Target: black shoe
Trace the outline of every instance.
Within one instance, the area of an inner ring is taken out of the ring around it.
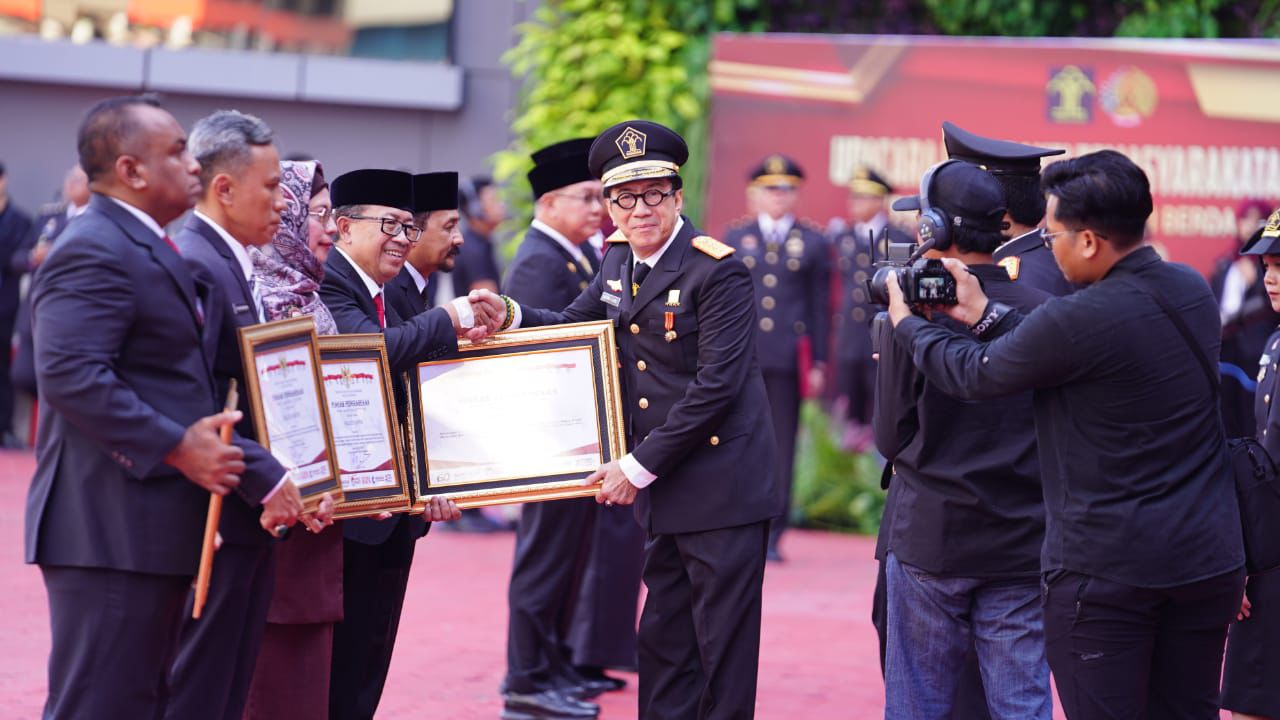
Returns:
[[[536,693],[525,694],[509,692],[504,694],[504,706],[501,716],[502,720],[534,720],[544,718],[596,718],[599,713],[599,706],[566,697],[557,690],[547,690]]]
[[[588,700],[615,689],[612,683],[584,678],[564,685],[557,688],[562,694],[580,700]]]
[[[602,668],[591,666],[576,666],[575,670],[584,680],[606,684],[608,687],[603,691],[608,692],[622,690],[627,686],[627,680],[606,674]]]

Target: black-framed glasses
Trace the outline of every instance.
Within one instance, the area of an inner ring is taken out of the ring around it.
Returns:
[[[634,209],[637,205],[638,201],[642,199],[645,205],[649,207],[655,207],[661,204],[665,199],[674,195],[677,191],[664,191],[658,188],[651,188],[640,194],[628,192],[621,192],[615,197],[610,198],[610,202],[625,210]]]
[[[309,210],[307,214],[310,217],[315,219],[322,224],[326,224],[329,219],[335,215],[333,208],[320,208],[322,209]]]
[[[394,237],[403,233],[405,240],[411,244],[416,244],[420,239],[423,229],[408,223],[403,223],[393,218],[358,215],[346,215],[345,217],[355,220],[379,221],[382,233],[390,237]]]

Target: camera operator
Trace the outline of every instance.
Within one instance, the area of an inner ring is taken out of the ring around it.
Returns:
[[[1107,149],[1048,166],[1042,182],[1048,197],[1045,239],[1068,280],[1086,287],[1069,296],[1052,299],[1030,314],[990,300],[959,261],[946,261],[957,282],[958,303],[945,311],[971,329],[966,333],[912,316],[895,282],[888,282],[895,341],[908,350],[929,382],[958,397],[974,401],[1035,390],[1035,420],[1047,517],[1042,566],[1047,654],[1068,719],[1135,717],[1208,720],[1218,714],[1218,684],[1227,629],[1240,607],[1244,576],[1240,523],[1216,401],[1189,343],[1195,341],[1209,358],[1218,358],[1220,329],[1216,304],[1205,281],[1191,268],[1163,261],[1142,239],[1152,203],[1147,175],[1124,155]],[[1176,310],[1190,330],[1186,338],[1161,304]]]
[[[976,652],[991,718],[1051,719],[1052,705],[1038,579],[1040,546],[1044,536],[1044,508],[1036,454],[1031,392],[972,403],[950,397],[918,373],[907,350],[894,341],[892,326],[882,324],[873,423],[877,448],[893,465],[894,502],[885,509],[887,590],[886,719],[937,720],[964,716],[955,705],[959,685],[971,676],[960,671],[973,648]],[[992,260],[992,252],[1001,242],[1005,203],[999,182],[975,165],[951,159],[928,171],[919,196],[899,201],[895,208],[921,210],[921,238],[931,238],[935,246],[924,257],[960,259],[998,302],[1029,312],[1052,296],[1014,280]],[[916,286],[929,287],[916,268]],[[885,289],[872,286],[873,297]],[[941,320],[963,331],[953,320]]]

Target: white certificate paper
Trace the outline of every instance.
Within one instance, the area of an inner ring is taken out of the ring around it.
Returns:
[[[424,433],[430,486],[435,487],[566,474],[587,475],[603,463],[591,348],[568,348],[419,365]]]
[[[388,411],[385,405],[383,390],[379,381],[380,369],[376,362],[365,360],[322,361],[324,387],[327,400],[342,488],[345,493],[398,487],[393,460],[393,442],[388,423]]]
[[[292,481],[300,488],[330,478],[321,403],[314,380],[310,345],[300,344],[269,351],[254,356],[270,450],[282,465],[293,472]]]

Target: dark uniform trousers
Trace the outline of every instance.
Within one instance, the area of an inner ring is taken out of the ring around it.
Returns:
[[[430,528],[419,516],[397,515],[385,521],[354,519],[343,521],[343,620],[335,626],[330,691],[329,720],[368,720],[374,717],[389,669],[416,543]],[[452,324],[443,310],[428,309],[406,270],[382,287],[386,327],[382,327],[372,298],[355,269],[337,250],[330,253],[320,294],[341,333],[383,332],[398,412],[405,413],[407,393],[399,374],[422,361],[436,360],[457,348]]]
[[[600,271],[587,289],[561,314],[524,307],[525,326],[610,319],[619,327],[618,346],[629,435],[635,459],[658,478],[636,496],[636,516],[647,535],[644,579],[649,591],[640,623],[640,709],[642,718],[684,719],[750,718],[754,715],[763,567],[769,521],[781,507],[773,432],[750,329],[755,323],[750,275],[740,262],[726,257],[731,249],[707,237],[702,239],[688,220],[632,296],[632,255],[619,234],[610,240]]]
[[[771,522],[769,546],[776,549],[779,539],[788,526],[800,405],[800,377],[802,348],[808,347],[808,362],[819,363],[826,360],[829,317],[830,263],[826,239],[819,231],[804,221],[794,220],[786,233],[768,237],[756,218],[749,218],[729,228],[723,241],[738,250],[737,255],[751,272],[758,318],[756,330],[756,352],[766,387],[777,444],[777,471],[783,487],[783,502],[778,515]]]
[[[583,656],[578,665],[635,665],[635,617],[640,579],[641,531],[629,509],[603,507],[590,498],[526,504],[522,509],[509,588],[508,664],[505,685],[512,692],[530,693],[556,686],[573,675],[574,654]],[[559,309],[569,306],[588,285],[595,275],[585,244],[583,263],[536,224],[528,230],[502,284],[504,292],[521,305]]]

